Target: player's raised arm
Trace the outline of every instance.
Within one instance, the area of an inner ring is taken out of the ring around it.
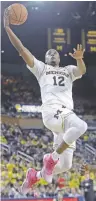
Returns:
[[[70,56],[74,58],[77,62],[77,69],[75,66],[73,69],[73,73],[75,77],[77,77],[81,76],[86,73],[86,68],[85,64],[83,60],[83,56],[85,51],[86,50],[81,47],[83,46],[78,44],[77,47],[77,49],[73,48],[75,49],[73,49],[74,51],[73,55],[72,53],[69,53]]]
[[[19,53],[19,54],[23,59],[26,63],[27,64],[29,65],[27,66],[33,67],[34,65],[34,58],[30,51],[26,48],[24,46],[17,36],[16,36],[9,26],[9,15],[8,8],[7,8],[4,13],[4,27],[6,31],[7,35],[8,33],[9,40],[10,40],[12,44],[16,49]]]

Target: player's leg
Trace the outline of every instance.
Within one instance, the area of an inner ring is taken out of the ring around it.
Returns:
[[[55,115],[54,114],[54,113],[55,110],[51,112],[51,119],[49,118],[45,119],[47,120],[45,123],[47,128],[48,128],[54,131],[52,132],[57,132],[59,136],[60,132],[62,132],[64,133],[62,141],[57,148],[53,153],[49,155],[45,155],[44,157],[43,164],[43,170],[44,174],[43,174],[45,178],[48,182],[50,182],[52,179],[53,170],[56,164],[55,162],[58,162],[58,158],[59,159],[61,154],[68,148],[69,148],[71,144],[75,141],[82,135],[86,132],[87,128],[87,126],[86,122],[85,122],[78,117],[77,116],[75,113],[70,112],[66,115],[65,116],[64,111],[60,113],[61,114],[57,116]],[[46,177],[47,179],[50,174],[50,178],[47,180]],[[53,112],[53,118],[52,117],[52,113]],[[61,120],[62,118],[62,122]]]
[[[43,162],[43,169],[42,173],[45,179],[49,177],[48,182],[50,182],[53,175],[53,172],[54,168],[58,162],[59,158],[60,158],[60,154],[64,152],[67,148],[69,148],[71,144],[75,141],[83,134],[84,134],[87,129],[87,124],[79,118],[73,113],[70,110],[67,116],[63,113],[63,115],[59,109],[58,112],[60,111],[60,115],[61,113],[62,115],[57,116],[57,113],[55,116],[54,112],[57,110],[53,109],[50,113],[50,107],[49,109],[49,115],[47,115],[46,124],[45,122],[46,127],[53,131],[53,132],[57,132],[58,134],[62,132],[62,133],[65,132],[61,143],[56,150],[52,154],[46,155],[45,156]],[[26,180],[23,186],[23,188],[25,184],[25,191],[28,186],[28,189],[34,184],[36,183],[39,177],[41,177],[41,172],[38,172],[38,173],[34,170],[32,169],[28,171],[26,178]],[[51,116],[50,114],[51,112]],[[23,189],[24,191],[24,188]]]
[[[73,114],[71,114],[66,117],[65,116],[64,123],[65,128],[64,131],[65,131],[62,142],[61,143],[58,147],[56,151],[59,155],[60,154],[67,148],[82,135],[86,132],[87,128],[87,126],[86,122],[85,122],[78,117],[74,112]]]
[[[60,132],[64,133],[63,139],[61,143],[57,149],[56,151],[59,155],[60,154],[65,150],[75,141],[82,135],[86,132],[87,128],[87,126],[86,122],[85,122],[79,118],[76,114],[69,110],[68,109],[68,112],[66,108],[60,111],[62,111],[57,117],[57,111],[58,111],[58,114],[60,110],[57,110],[56,112],[55,108],[54,110],[51,110],[50,115],[50,119],[48,115],[44,120],[44,122],[47,128],[48,128],[52,131],[58,133],[58,136]],[[56,115],[53,114],[56,113]],[[65,114],[66,111],[66,116]]]
[[[64,172],[68,171],[70,168],[71,170],[73,157],[74,149],[73,148],[69,148],[67,149],[61,154],[58,162],[55,167],[53,171],[53,175],[56,175],[61,173]]]
[[[43,166],[41,173],[45,180],[49,183],[53,182],[52,181],[53,175],[53,173],[55,174],[59,174],[61,172],[65,172],[70,169],[72,165],[73,153],[75,149],[76,145],[75,141],[72,145],[61,154],[59,155],[59,159],[52,172],[52,174],[46,173],[46,170]],[[58,147],[61,143],[62,142],[64,133],[53,133],[54,135],[54,141],[53,146],[54,150],[58,150],[57,149]],[[46,154],[45,157],[47,156],[48,158],[50,155],[51,154]],[[54,155],[55,151],[52,154],[52,158],[54,158]],[[50,165],[50,163],[48,164]],[[50,168],[50,166],[48,167]],[[55,162],[55,159],[54,160]]]
[[[36,174],[36,178],[41,179],[39,178],[44,178],[48,183],[52,183],[52,181],[53,175],[60,174],[60,173],[68,171],[72,166],[73,154],[75,149],[73,148],[69,148],[67,149],[61,154],[60,155],[59,159],[54,168],[52,174],[46,174],[45,170],[44,172],[44,168],[43,166],[42,170],[37,172]],[[50,156],[50,154],[46,154],[46,156]],[[50,162],[49,165],[50,167]]]

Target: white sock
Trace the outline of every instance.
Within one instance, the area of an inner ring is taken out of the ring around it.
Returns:
[[[38,180],[39,179],[42,178],[42,174],[41,171],[38,171],[36,176]]]
[[[52,154],[52,159],[55,161],[59,159],[60,156],[55,150]]]

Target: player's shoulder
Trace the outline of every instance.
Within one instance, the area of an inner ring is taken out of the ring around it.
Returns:
[[[74,65],[69,65],[65,66],[65,70],[66,68],[67,70],[72,68],[76,66]]]
[[[73,72],[74,68],[75,70],[77,66],[73,65],[67,65],[66,67],[65,65],[66,72],[67,70],[69,74]]]

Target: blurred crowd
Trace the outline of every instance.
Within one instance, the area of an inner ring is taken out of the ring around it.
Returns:
[[[52,152],[53,148],[52,147],[52,141],[53,136],[51,132],[46,129],[44,130],[39,129],[39,130],[35,129],[31,130],[21,130],[18,126],[18,125],[13,126],[13,125],[2,124],[1,126],[2,132],[1,140],[2,148],[2,156],[1,160],[2,164],[2,174],[1,172],[2,180],[2,197],[10,197],[15,196],[20,197],[24,196],[19,193],[20,186],[25,177],[26,172],[27,168],[31,167],[35,167],[38,170],[40,170],[42,166],[42,160],[45,153],[47,153]],[[37,197],[47,197],[56,196],[58,192],[60,195],[65,196],[74,197],[82,195],[83,192],[80,189],[80,184],[83,179],[84,181],[84,177],[81,177],[77,167],[73,165],[73,169],[70,171],[66,173],[60,174],[59,176],[55,176],[52,184],[48,185],[42,178],[35,189],[30,191],[30,193],[26,196]],[[82,144],[88,143],[90,140],[91,144],[95,139],[95,133],[92,133],[92,140],[91,142],[90,133],[87,132],[85,136],[81,138],[82,142]],[[90,172],[90,176],[92,180],[94,180],[96,186],[96,173],[92,172]],[[79,159],[74,156],[74,159],[73,164],[76,163],[80,163]],[[78,151],[77,149],[76,152]]]
[[[3,95],[2,99],[4,100],[5,97],[5,103],[7,99],[11,101],[12,103],[16,103],[17,101],[17,103],[26,104],[33,104],[35,102],[36,104],[41,103],[41,100],[36,92],[36,91],[33,86],[31,82],[31,80],[26,79],[25,80],[23,76],[6,76],[2,75],[1,77],[2,91],[2,95]]]
[[[87,143],[91,146],[95,148],[96,148],[96,131],[87,131],[85,135],[81,136],[80,140],[81,138],[82,140],[82,144],[85,145]]]
[[[29,80],[23,80],[25,79],[21,76],[3,76],[2,74],[1,80],[2,88],[1,92],[2,94],[1,105],[2,103],[1,111],[4,115],[4,113],[8,113],[10,115],[16,115],[16,111],[15,106],[17,104],[25,105],[23,104],[30,105],[34,104],[36,105],[41,104],[41,99],[36,92],[36,91],[32,85],[31,81]]]

